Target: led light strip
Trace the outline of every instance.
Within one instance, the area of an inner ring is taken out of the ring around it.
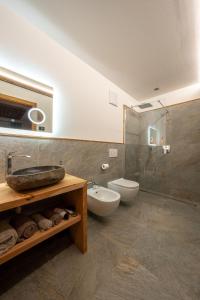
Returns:
[[[53,88],[41,83],[14,72],[9,70],[2,67],[0,67],[0,80],[8,82],[21,87],[26,88],[33,91],[46,95],[52,97],[53,95]]]

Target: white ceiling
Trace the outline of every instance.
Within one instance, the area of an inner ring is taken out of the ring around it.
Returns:
[[[24,16],[63,45],[130,94],[139,101],[172,91],[195,83],[198,79],[197,47],[195,37],[195,0],[56,0],[6,0],[5,4]],[[159,92],[152,91],[156,87],[160,87]]]

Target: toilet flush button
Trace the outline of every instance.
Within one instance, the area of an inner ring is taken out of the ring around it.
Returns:
[[[118,149],[112,148],[110,148],[109,151],[109,157],[114,158],[114,157],[118,157]]]

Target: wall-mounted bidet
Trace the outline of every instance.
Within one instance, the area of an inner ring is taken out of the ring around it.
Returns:
[[[132,204],[136,198],[137,194],[139,190],[139,183],[129,180],[122,178],[116,180],[108,182],[108,188],[109,188],[117,192],[121,195],[121,202],[128,204]]]
[[[88,189],[87,193],[88,195],[88,210],[95,214],[99,216],[108,216],[114,212],[117,208],[119,206],[120,200],[120,194],[107,188],[101,187],[103,186],[93,185],[93,187]]]

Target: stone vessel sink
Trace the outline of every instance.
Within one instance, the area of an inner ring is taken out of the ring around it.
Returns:
[[[14,172],[6,177],[7,184],[13,189],[17,191],[21,191],[26,190],[33,189],[48,185],[52,185],[55,184],[63,179],[65,175],[65,171],[63,167],[61,166],[37,166],[39,167],[34,167],[23,169],[18,170]]]

